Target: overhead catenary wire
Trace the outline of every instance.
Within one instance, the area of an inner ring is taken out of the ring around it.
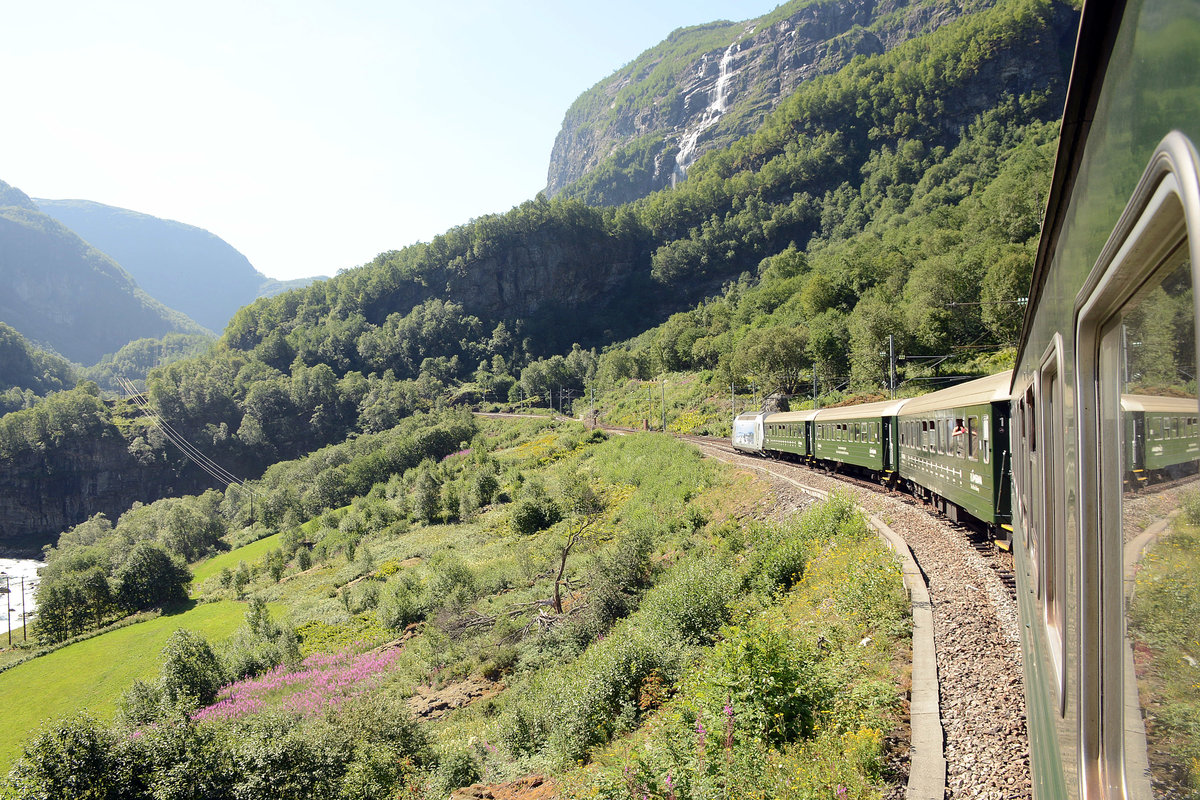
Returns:
[[[203,453],[155,412],[146,401],[144,397],[131,382],[119,375],[117,380],[129,396],[130,400],[146,415],[161,433],[198,467],[216,481],[227,486],[234,485],[254,496],[255,492],[247,486],[245,480],[239,478]]]

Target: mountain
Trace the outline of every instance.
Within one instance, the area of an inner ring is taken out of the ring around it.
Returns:
[[[170,307],[180,310],[210,330],[220,332],[238,308],[258,298],[305,286],[320,278],[280,281],[266,277],[257,271],[243,254],[216,235],[194,226],[85,200],[36,199],[38,208],[74,231],[95,247],[112,257],[128,271],[145,291]]]
[[[205,333],[200,325],[145,293],[122,267],[79,237],[76,233],[41,211],[23,192],[0,181],[0,243],[0,285],[6,289],[0,296],[0,318],[36,344],[45,345],[73,361],[90,364],[137,338],[159,338],[168,332]]]
[[[619,207],[593,208],[576,199],[537,197],[504,214],[484,216],[310,287],[254,302],[234,314],[219,344],[201,355],[154,370],[144,394],[160,418],[224,468],[244,477],[352,435],[386,430],[403,417],[444,404],[450,388],[502,386],[513,399],[612,386],[681,369],[717,377],[724,387],[757,373],[775,343],[796,370],[816,371],[823,389],[878,382],[878,359],[891,334],[908,355],[944,354],[960,343],[993,349],[1010,334],[1011,321],[988,310],[1019,296],[1028,282],[1078,13],[1066,0],[1002,0],[996,5],[802,85],[774,109],[755,132],[701,158],[686,180]],[[62,406],[43,404],[0,420],[0,495],[16,498],[0,526],[0,540],[42,541],[104,507],[85,497],[42,517],[22,514],[23,496],[37,492],[30,465],[43,462],[77,474],[123,474],[130,460],[159,467],[164,484],[140,486],[138,500],[159,498],[182,458],[151,431],[138,435],[122,417],[134,411],[97,404],[75,389],[74,404],[94,411],[96,426],[114,446],[91,465],[67,457],[86,450],[93,434],[77,426],[54,426]],[[307,514],[295,497],[272,515]]]
[[[71,364],[59,356],[44,351],[31,344],[17,331],[7,324],[0,322],[0,415],[26,407],[38,397],[74,386],[76,379],[75,370]]]
[[[757,129],[769,113],[804,83],[839,70],[857,57],[877,55],[993,4],[988,0],[792,0],[766,15],[746,22],[718,22],[679,30],[582,94],[568,110],[551,152],[546,194],[580,198],[592,204],[612,205],[627,202],[684,179],[689,168],[703,153],[723,147]]]

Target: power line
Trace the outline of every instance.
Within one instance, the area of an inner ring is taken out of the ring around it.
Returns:
[[[254,491],[246,486],[246,482],[224,468],[193,445],[152,409],[143,396],[131,382],[119,375],[117,379],[128,394],[131,401],[147,416],[163,435],[183,453],[194,464],[219,483],[226,485],[235,485],[254,496]]]

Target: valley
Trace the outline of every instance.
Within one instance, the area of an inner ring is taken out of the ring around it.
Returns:
[[[1064,1],[794,0],[761,17],[681,28],[583,93],[567,111],[550,159],[546,190],[502,213],[483,214],[323,279],[271,282],[221,238],[200,228],[89,201],[36,200],[3,183],[0,190],[0,351],[0,555],[41,559],[35,624],[1,651],[0,798],[76,796],[249,798],[534,797],[901,797],[909,774],[914,612],[898,564],[845,492],[817,503],[742,463],[717,463],[674,433],[730,437],[733,417],[750,408],[809,409],[913,395],[1012,366],[1054,160],[1079,8]],[[1026,797],[1029,774],[1015,770],[986,778]],[[953,746],[967,752],[969,715],[956,710]]]

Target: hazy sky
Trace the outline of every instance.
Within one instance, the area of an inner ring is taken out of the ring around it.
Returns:
[[[334,273],[488,213],[505,211],[543,189],[551,147],[567,107],[580,93],[680,27],[721,19],[750,20],[776,7],[776,0],[525,0],[504,3],[479,0],[322,2],[318,0],[219,0],[186,4],[177,0],[41,0],[0,6],[0,109],[0,178],[33,197],[92,200],[206,228],[242,251],[259,271],[277,279]]]

